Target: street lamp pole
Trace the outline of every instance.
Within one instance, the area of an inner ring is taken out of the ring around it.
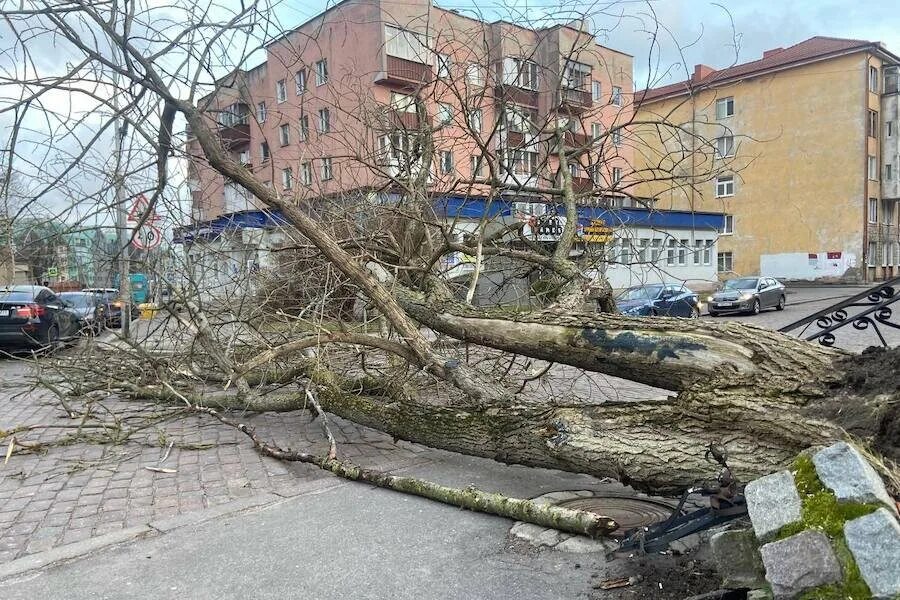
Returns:
[[[115,119],[116,153],[114,178],[115,200],[117,215],[117,236],[120,253],[119,262],[119,293],[123,304],[121,311],[121,333],[126,338],[130,337],[131,311],[132,300],[130,274],[130,254],[131,236],[127,226],[127,212],[124,182],[124,178],[122,174],[122,160],[124,139],[127,133],[127,123],[116,114]]]

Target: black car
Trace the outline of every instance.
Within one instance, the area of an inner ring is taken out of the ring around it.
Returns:
[[[785,286],[776,280],[768,277],[744,277],[726,281],[722,289],[708,298],[708,309],[711,316],[729,313],[745,313],[758,314],[762,309],[771,308],[778,310],[783,310],[786,304]]]
[[[630,288],[624,291],[616,300],[619,311],[628,316],[646,316],[650,315],[671,316],[695,318],[700,315],[701,305],[697,294],[681,284],[650,284]]]
[[[106,311],[106,304],[101,297],[93,293],[79,292],[64,292],[57,295],[77,316],[79,320],[79,329],[84,332],[90,332],[94,333],[102,331],[105,325]]]
[[[98,297],[98,301],[103,305],[104,311],[105,325],[112,327],[121,327],[122,321],[122,311],[124,304],[119,295],[119,290],[115,288],[84,288],[82,292],[94,294]],[[131,303],[131,320],[136,319],[140,313],[136,303]]]
[[[0,349],[7,350],[30,348],[52,347],[63,341],[71,340],[79,334],[79,317],[50,289],[42,286],[18,285],[0,289]]]

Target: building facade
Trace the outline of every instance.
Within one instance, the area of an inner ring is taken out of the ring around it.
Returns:
[[[898,111],[898,57],[876,42],[815,37],[790,47],[766,51],[761,59],[720,70],[698,64],[690,80],[646,91],[639,95],[637,119],[666,119],[697,136],[688,141],[645,135],[642,140],[651,150],[637,158],[639,169],[653,169],[660,159],[672,161],[680,146],[692,159],[678,162],[678,173],[688,179],[697,175],[690,185],[661,187],[646,183],[643,192],[656,198],[661,208],[721,211],[727,215],[716,262],[723,276],[756,274],[791,279],[837,278],[879,280],[900,274],[900,238],[898,234]],[[708,153],[691,145],[703,143],[708,140]],[[703,173],[714,174],[703,181]]]

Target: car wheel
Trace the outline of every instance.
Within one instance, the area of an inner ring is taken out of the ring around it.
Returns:
[[[691,311],[690,318],[696,319],[700,317],[701,316],[701,312],[699,308],[695,306],[690,309],[692,310]]]
[[[780,298],[778,303],[776,307],[776,310],[780,311],[784,310],[786,303],[785,295],[784,297],[783,294]]]
[[[649,312],[649,316],[654,316],[652,317],[658,316],[658,311],[655,309],[651,309]]]
[[[761,304],[759,298],[758,298],[754,300],[754,303],[751,312],[753,315],[757,315],[760,313],[761,309]]]

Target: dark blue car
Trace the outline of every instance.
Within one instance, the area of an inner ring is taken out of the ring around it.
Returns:
[[[700,317],[700,301],[698,295],[682,284],[649,284],[643,286],[633,287],[626,290],[616,299],[617,306],[621,313],[628,316],[668,316],[692,318]]]

